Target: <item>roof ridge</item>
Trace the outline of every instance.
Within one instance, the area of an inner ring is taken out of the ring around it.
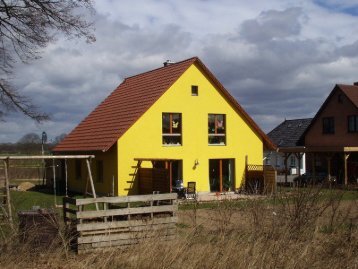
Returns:
[[[171,63],[171,64],[167,66],[162,66],[154,69],[148,70],[150,71],[145,71],[145,72],[130,76],[124,78],[123,82],[125,82],[126,79],[130,79],[141,76],[152,73],[153,72],[166,68],[181,64],[185,62],[190,62],[190,61],[194,62],[199,59],[197,56],[193,56],[193,57],[183,60],[182,60],[178,62]]]

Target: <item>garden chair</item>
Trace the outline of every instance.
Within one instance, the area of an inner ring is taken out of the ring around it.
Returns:
[[[186,192],[186,199],[192,199],[196,200],[197,196],[196,191],[196,182],[188,182]]]

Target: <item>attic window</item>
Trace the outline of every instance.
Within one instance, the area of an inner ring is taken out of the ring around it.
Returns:
[[[198,86],[196,85],[192,85],[191,88],[191,95],[194,96],[198,96]]]

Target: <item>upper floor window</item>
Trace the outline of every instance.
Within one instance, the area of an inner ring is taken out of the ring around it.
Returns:
[[[350,115],[352,116],[348,116],[348,132],[353,133],[358,132],[358,115]]]
[[[163,113],[162,116],[162,144],[165,145],[181,145],[182,143],[182,125],[181,114],[179,113]]]
[[[191,88],[191,95],[194,96],[198,96],[198,86],[196,85],[192,85]]]
[[[326,117],[322,119],[322,125],[323,129],[322,130],[323,134],[334,134],[335,132],[335,130],[334,117]]]
[[[226,143],[226,118],[224,114],[209,114],[208,117],[208,143],[211,144],[225,145]]]

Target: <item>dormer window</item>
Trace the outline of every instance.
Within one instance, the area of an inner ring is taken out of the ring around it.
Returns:
[[[162,116],[162,144],[167,146],[174,145],[181,145],[182,143],[182,127],[181,114],[179,113],[163,113]]]
[[[198,96],[198,86],[196,85],[192,85],[191,88],[191,95],[194,96]]]

